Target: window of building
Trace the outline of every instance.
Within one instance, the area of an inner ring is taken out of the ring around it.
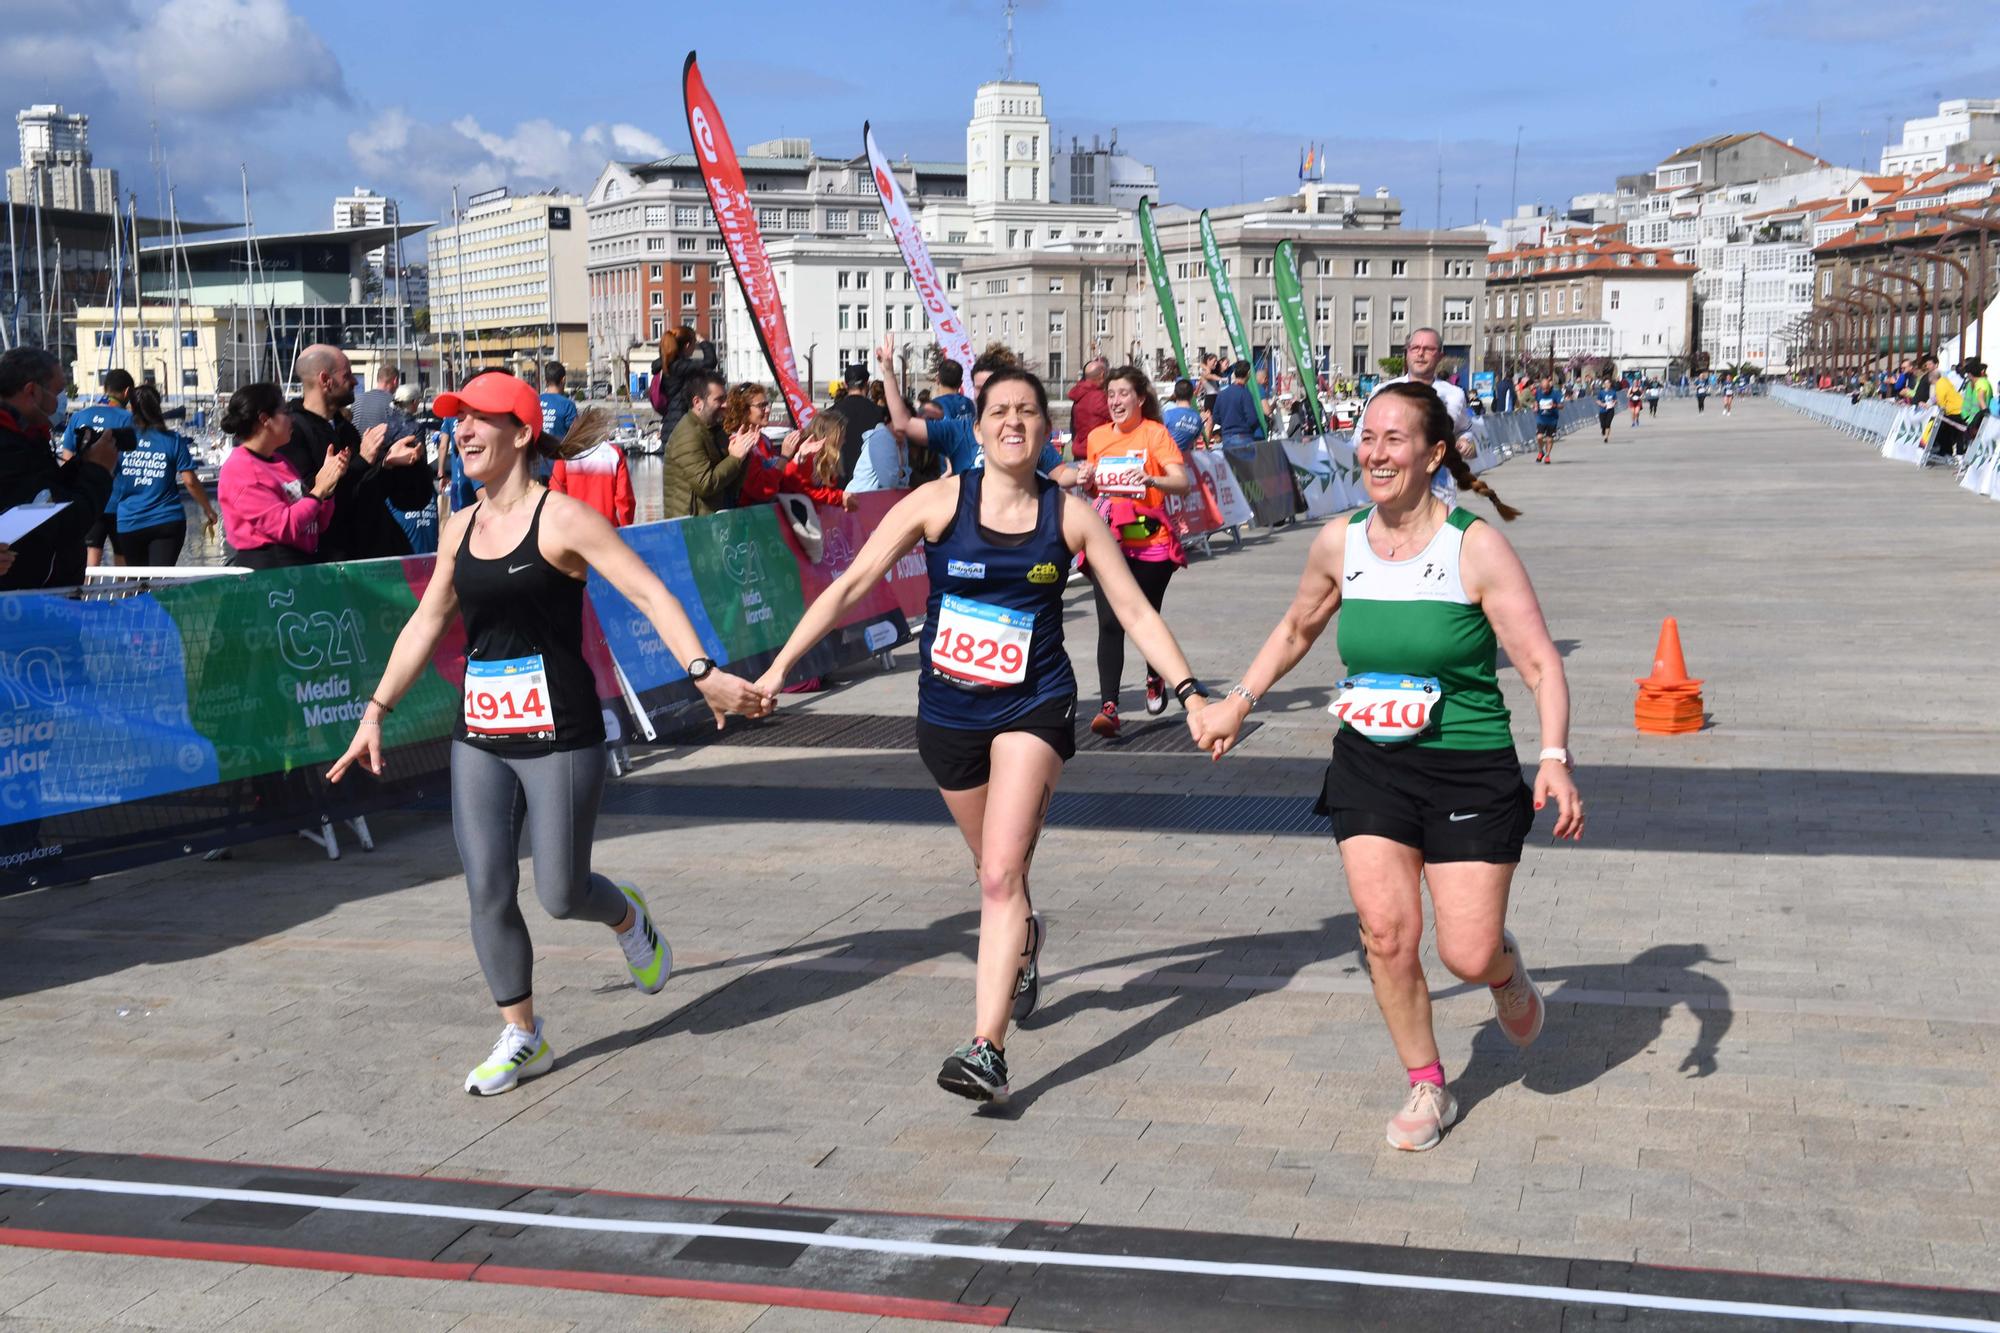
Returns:
[[[1390,315],[1391,323],[1398,326],[1405,325],[1409,322],[1409,299],[1405,297],[1392,297]]]
[[[1540,292],[1540,312],[1545,315],[1549,313],[1550,307],[1550,292],[1545,289]]]
[[[649,227],[663,227],[667,225],[668,219],[668,207],[662,203],[657,205],[647,205],[644,210],[644,224]]]
[[[872,210],[860,210],[858,217],[860,230],[866,233],[880,231],[882,227],[882,216],[879,212]]]
[[[1584,308],[1583,290],[1580,285],[1573,285],[1571,289],[1571,309],[1580,314]]]
[[[719,309],[722,304],[722,295],[721,291],[717,290],[711,292],[711,298],[709,304],[712,309]]]
[[[810,230],[811,224],[811,210],[804,208],[791,208],[786,210],[786,229],[796,232]]]
[[[959,290],[959,273],[954,271],[944,275],[945,279],[945,287],[948,292],[954,292]]]
[[[648,236],[646,240],[646,249],[650,252],[660,252],[666,250],[666,238],[659,236]]]
[[[691,263],[683,263],[680,267],[680,277],[682,281],[694,281],[696,274],[695,269],[695,265]]]
[[[1357,324],[1366,324],[1370,322],[1372,306],[1372,298],[1363,296],[1353,298],[1352,310],[1353,322]]]
[[[1313,310],[1313,318],[1316,323],[1328,321],[1333,318],[1333,298],[1316,298]]]
[[[848,229],[849,221],[849,211],[844,209],[829,209],[826,215],[828,230],[837,231],[844,231]]]
[[[1053,276],[1048,279],[1048,292],[1058,294],[1065,291],[1065,279],[1060,276]]]
[[[1407,261],[1403,259],[1392,259],[1390,273],[1392,277],[1407,276]]]
[[[1616,289],[1612,289],[1608,295],[1608,309],[1613,311],[1620,309],[1621,292]]]
[[[903,320],[902,327],[904,331],[913,331],[918,327],[916,319],[917,306],[906,304],[903,307]]]
[[[1471,323],[1472,311],[1471,298],[1465,297],[1445,298],[1443,305],[1443,315],[1446,325]]]
[[[966,242],[968,234],[964,231],[949,231],[947,234],[947,243],[956,244],[961,244]]]
[[[722,276],[722,265],[719,263],[711,263],[708,267],[708,275],[711,281],[719,281]]]
[[[836,275],[836,290],[849,290],[851,285],[851,273],[846,270],[839,270]]]
[[[683,236],[675,238],[674,249],[678,252],[692,252],[698,249],[698,240],[694,237]]]
[[[660,317],[653,317],[650,321],[650,335],[656,341],[664,334],[664,319]]]
[[[650,308],[656,309],[660,309],[664,308],[664,293],[660,291],[656,290],[650,293]]]
[[[199,386],[199,371],[192,368],[184,368],[182,372],[182,388],[187,389],[193,389]]]
[[[649,266],[649,278],[654,281],[662,280],[664,265],[659,263],[654,263]]]
[[[1363,258],[1358,258],[1353,261],[1353,277],[1366,277],[1370,275],[1372,260]]]
[[[1275,322],[1278,318],[1277,302],[1273,301],[1258,300],[1253,302],[1252,311],[1252,321],[1258,323],[1266,323]]]
[[[705,248],[708,253],[723,253],[726,249],[726,245],[721,237],[707,237]]]
[[[186,348],[196,348],[199,344],[199,336],[197,330],[183,330],[181,334],[181,347]]]
[[[1565,290],[1558,290],[1555,294],[1555,312],[1559,314],[1565,313],[1567,293]]]
[[[844,331],[852,328],[852,305],[842,304],[837,307],[837,329]]]
[[[855,306],[855,329],[860,330],[867,330],[870,326],[870,309],[868,305],[863,304]]]
[[[681,295],[681,306],[683,310],[693,310],[696,306],[696,293],[692,291],[683,291]]]
[[[858,290],[867,290],[870,285],[870,272],[865,270],[858,270],[853,273],[853,285]]]
[[[95,330],[93,337],[94,345],[99,348],[109,348],[114,345],[113,330]]]
[[[711,340],[719,342],[723,339],[724,316],[718,313],[711,315],[709,323],[709,335]]]
[[[783,210],[776,208],[758,208],[757,213],[757,220],[759,228],[766,228],[774,230],[780,229],[783,225]]]
[[[1095,332],[1100,337],[1108,335],[1110,331],[1109,326],[1109,312],[1101,312],[1096,316],[1095,325]]]
[[[700,213],[695,205],[676,205],[673,209],[673,226],[677,229],[695,228],[699,224]]]

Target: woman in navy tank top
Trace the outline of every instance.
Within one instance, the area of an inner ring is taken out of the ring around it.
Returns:
[[[505,1025],[491,1053],[465,1079],[467,1093],[500,1094],[554,1067],[556,1058],[533,1002],[533,947],[518,905],[518,841],[525,830],[532,845],[536,895],[551,916],[597,922],[616,932],[634,985],[650,995],[663,989],[672,956],[638,889],[591,872],[591,840],[607,767],[602,713],[583,647],[584,580],[593,569],[638,607],[698,687],[720,727],[726,711],[761,717],[773,703],[741,678],[716,669],[680,603],[598,511],[535,480],[544,459],[579,455],[609,433],[605,413],[586,413],[560,442],[542,432],[542,408],[533,387],[509,374],[489,371],[436,400],[436,413],[457,420],[457,444],[467,475],[485,487],[477,503],[449,517],[423,597],[400,635],[349,747],[328,774],[337,783],[353,765],[381,775],[383,720],[426,670],[451,623],[462,620],[467,642],[461,716],[451,747],[453,830],[466,874],[474,949]]]
[[[822,640],[904,555],[923,543],[931,579],[928,614],[919,642],[918,748],[974,858],[982,894],[973,1039],[947,1057],[937,1079],[949,1092],[1003,1104],[1010,1094],[1004,1048],[1009,1022],[1025,1019],[1038,1002],[1042,922],[1032,909],[1028,885],[1029,865],[1063,762],[1074,753],[1076,680],[1062,639],[1063,592],[1079,549],[1100,573],[1102,592],[1138,648],[1168,673],[1191,720],[1207,699],[1161,615],[1150,605],[1123,560],[1117,540],[1090,507],[1035,470],[1050,428],[1046,391],[1035,375],[1012,368],[995,371],[979,390],[974,419],[985,466],[921,486],[888,512],[845,573],[811,606],[756,688],[774,696],[802,655]]]

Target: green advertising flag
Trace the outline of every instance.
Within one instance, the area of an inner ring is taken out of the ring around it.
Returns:
[[[1214,236],[1208,212],[1205,208],[1199,215],[1199,229],[1205,258],[1226,331],[1238,358],[1246,360],[1250,359],[1251,347],[1246,336],[1229,277],[1224,268]],[[1249,385],[1262,427],[1268,434],[1269,424],[1253,367]]]
[[[1317,373],[1304,314],[1302,289],[1292,242],[1287,239],[1277,243],[1274,270],[1274,284],[1283,319],[1289,338],[1294,361],[1299,371],[1304,399],[1310,410],[1316,429],[1324,429],[1326,419],[1317,392]]]
[[[1150,199],[1142,197],[1138,206],[1139,228],[1151,278],[1177,364],[1179,376],[1189,376],[1190,367],[1185,355],[1175,300],[1167,275],[1153,220]]]

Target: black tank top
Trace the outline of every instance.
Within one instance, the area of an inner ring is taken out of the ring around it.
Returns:
[[[586,585],[550,564],[539,551],[539,524],[549,495],[542,495],[525,536],[511,553],[498,559],[482,559],[470,553],[471,521],[456,555],[453,582],[466,634],[467,656],[464,701],[455,738],[496,753],[529,756],[579,749],[603,743],[605,732],[593,676],[582,652],[582,616]]]

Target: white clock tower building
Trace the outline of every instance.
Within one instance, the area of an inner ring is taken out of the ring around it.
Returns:
[[[1043,114],[1043,99],[1038,83],[996,80],[982,85],[977,90],[973,115],[967,126],[967,197],[974,207],[997,204],[1046,204],[1050,202],[1050,161],[1052,150],[1049,123]]]

